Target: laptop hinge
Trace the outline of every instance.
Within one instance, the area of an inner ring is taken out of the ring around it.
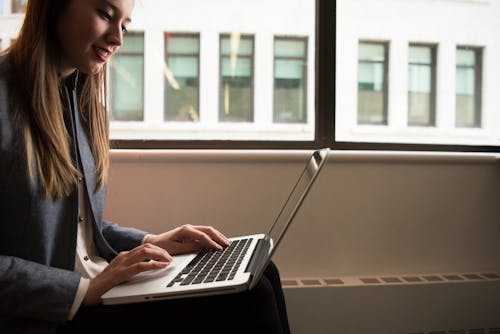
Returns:
[[[249,272],[253,275],[254,274],[258,271],[259,267],[266,264],[267,263],[263,263],[262,259],[266,258],[268,256],[270,247],[270,243],[267,239],[259,239],[256,246],[255,250],[249,262],[245,271]]]

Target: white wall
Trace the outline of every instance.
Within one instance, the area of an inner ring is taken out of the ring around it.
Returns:
[[[494,155],[469,155],[433,153],[334,152],[328,162],[275,257],[283,278],[365,276],[447,273],[500,272],[500,205],[500,165]],[[112,160],[106,216],[109,220],[158,232],[186,223],[209,224],[217,227],[230,236],[242,233],[260,232],[273,221],[307,158],[308,151],[114,151]],[[347,286],[332,290],[286,290],[294,328],[305,333],[303,325],[314,321],[308,317],[297,322],[301,315],[317,310],[314,328],[333,328],[337,325],[345,326],[347,319],[330,314],[330,310],[354,310],[360,297],[372,302],[381,296],[397,295],[398,299],[388,304],[378,303],[385,310],[386,320],[392,315],[391,310],[401,311],[401,301],[427,295],[429,303],[435,303],[435,287],[413,289],[398,295],[400,287],[385,287],[389,294],[368,289],[357,290]],[[475,327],[492,326],[490,313],[480,311],[492,304],[473,303],[476,314],[489,315],[489,324],[482,324],[483,318],[471,318],[478,323]],[[348,312],[350,321],[370,321],[365,307],[358,315]],[[474,288],[460,296],[465,304],[471,295],[481,299]],[[453,293],[445,293],[441,301],[445,305],[454,304]],[[486,297],[490,294],[491,286],[481,286]],[[432,318],[434,313],[421,314],[422,319]],[[465,321],[460,314],[452,313],[456,320]],[[353,303],[346,309],[339,303]],[[412,317],[412,312],[398,315]],[[340,333],[350,333],[340,326]]]

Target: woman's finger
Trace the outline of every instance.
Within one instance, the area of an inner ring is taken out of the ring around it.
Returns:
[[[184,243],[189,242],[195,241],[199,243],[201,248],[222,249],[222,245],[212,239],[212,237],[197,227],[190,225],[184,225],[179,231],[179,237],[180,237],[179,241]],[[222,244],[225,245],[225,243]]]
[[[230,243],[229,239],[226,236],[216,229],[210,226],[194,226],[194,228],[200,230],[205,233],[209,235],[211,239],[215,241],[219,244],[223,246],[228,246]]]
[[[116,259],[121,265],[125,266],[129,266],[136,263],[143,262],[147,260],[154,260],[160,262],[171,263],[172,259],[171,255],[167,251],[160,247],[156,246],[152,244],[146,243],[135,248],[129,251],[120,253]]]

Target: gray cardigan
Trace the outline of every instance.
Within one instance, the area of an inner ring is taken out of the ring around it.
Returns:
[[[57,325],[67,320],[82,275],[74,271],[77,233],[78,195],[77,189],[69,196],[61,200],[46,198],[37,185],[34,186],[28,181],[23,133],[14,111],[10,106],[11,72],[10,62],[8,56],[0,56],[0,333],[54,333]],[[130,249],[140,244],[146,233],[136,229],[123,227],[102,220],[105,200],[105,188],[96,192],[96,179],[94,161],[83,124],[76,106],[76,74],[66,87],[63,102],[67,113],[72,112],[75,120],[76,144],[71,146],[77,147],[85,178],[88,197],[94,219],[94,241],[100,256],[109,261],[120,251]]]

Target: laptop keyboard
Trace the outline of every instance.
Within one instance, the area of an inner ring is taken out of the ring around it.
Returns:
[[[186,266],[167,286],[170,287],[177,283],[184,285],[197,284],[230,280],[234,279],[237,271],[251,243],[251,239],[233,240],[229,246],[221,250],[206,250],[202,251],[191,261]]]

